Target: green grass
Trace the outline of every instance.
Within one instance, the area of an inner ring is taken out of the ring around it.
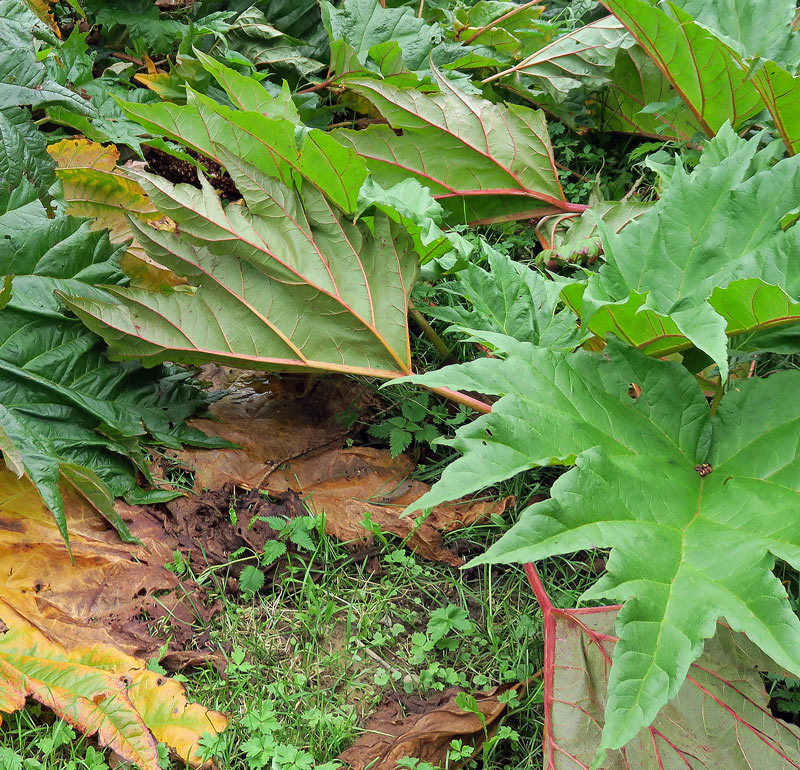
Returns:
[[[358,738],[369,715],[391,694],[434,692],[456,684],[474,693],[502,683],[528,680],[542,667],[541,618],[521,568],[484,566],[463,571],[419,559],[400,547],[397,539],[379,537],[373,558],[356,560],[347,546],[322,535],[320,521],[311,554],[295,555],[277,573],[276,582],[257,595],[236,601],[217,590],[224,609],[204,630],[229,661],[224,678],[209,666],[180,676],[193,700],[230,714],[230,727],[212,747],[219,767],[228,770],[254,770],[271,764],[273,754],[279,750],[279,766],[288,770],[325,766]],[[35,704],[6,720],[0,734],[1,770],[104,770],[108,759],[61,721],[54,721]],[[537,766],[540,748],[540,682],[537,678],[506,717],[506,723],[520,738],[497,743],[485,763],[481,758],[473,767],[513,770]],[[559,605],[572,604],[591,576],[583,562],[553,561],[544,572]],[[495,521],[452,534],[475,555],[509,525]],[[225,570],[204,572],[203,579],[211,588],[226,585]]]

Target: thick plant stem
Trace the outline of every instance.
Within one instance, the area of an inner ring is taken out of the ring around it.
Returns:
[[[553,707],[555,702],[555,658],[557,634],[556,621],[559,617],[578,626],[597,648],[610,668],[611,656],[603,647],[604,642],[617,642],[616,638],[592,630],[581,618],[594,614],[619,610],[621,605],[567,609],[560,609],[555,606],[549,596],[538,572],[532,563],[523,564],[526,576],[543,614],[544,628],[543,704],[544,710],[543,751],[543,770],[557,770],[557,755],[565,757],[582,770],[590,770],[556,742],[553,732]]]
[[[437,351],[447,363],[456,363],[452,358],[450,350],[446,344],[419,310],[411,304],[409,307],[409,313],[426,338],[428,339]]]
[[[427,389],[453,402],[464,405],[478,412],[486,414],[490,413],[492,409],[490,405],[478,399],[448,388],[440,388],[435,387]]]
[[[530,1],[510,11],[494,20],[489,24],[479,29],[462,44],[465,45],[469,45],[480,36],[490,29],[497,26],[502,22],[539,3],[543,0],[530,0]]]
[[[715,389],[709,412],[709,419],[713,418],[717,410],[725,389],[725,380],[720,376],[719,380]]]

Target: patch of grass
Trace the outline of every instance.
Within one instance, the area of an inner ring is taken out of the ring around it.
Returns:
[[[375,547],[355,558],[350,548],[321,534],[322,522],[318,520],[313,552],[302,557],[295,555],[279,567],[274,584],[263,592],[235,602],[221,590],[228,578],[223,569],[206,572],[205,584],[215,586],[224,609],[205,630],[224,653],[228,664],[224,678],[211,667],[180,674],[192,699],[231,715],[230,728],[208,748],[224,770],[256,770],[273,766],[287,770],[336,767],[335,757],[359,737],[366,719],[392,693],[427,693],[458,685],[473,693],[507,682],[525,681],[534,677],[542,665],[542,631],[539,611],[521,568],[488,566],[459,570],[421,560],[399,547],[396,538],[378,536]],[[0,736],[1,768],[12,770],[106,770],[107,757],[61,722],[54,722],[36,705],[5,721]],[[535,679],[506,718],[508,738],[499,741],[471,767],[516,770],[538,766],[540,747],[540,679]],[[563,585],[565,572],[573,573],[569,597],[554,591],[557,601],[568,605],[586,584],[585,564],[554,560],[544,579]],[[474,555],[511,523],[496,520],[450,535]]]

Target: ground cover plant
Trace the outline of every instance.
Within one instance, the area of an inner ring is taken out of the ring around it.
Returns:
[[[800,768],[798,571],[800,567],[797,357],[800,313],[800,13],[794,0],[548,2],[323,0],[318,3],[4,0],[0,5],[0,345],[0,585],[0,768],[72,767],[373,768]]]

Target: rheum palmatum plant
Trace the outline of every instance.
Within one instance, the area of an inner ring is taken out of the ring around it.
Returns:
[[[780,667],[800,674],[800,624],[773,569],[777,558],[800,569],[800,372],[781,372],[766,378],[730,379],[727,359],[731,348],[795,350],[800,232],[790,211],[800,197],[800,157],[772,162],[772,149],[758,150],[758,138],[747,143],[726,129],[708,144],[698,167],[690,174],[679,165],[666,177],[663,197],[649,212],[614,236],[605,234],[606,265],[581,284],[568,285],[564,295],[595,334],[593,349],[605,343],[602,352],[553,350],[494,333],[496,346],[506,357],[481,359],[409,379],[429,387],[444,386],[499,396],[491,412],[460,428],[450,444],[463,455],[446,469],[439,483],[413,507],[429,508],[538,466],[573,466],[552,486],[551,498],[528,507],[512,530],[473,563],[528,563],[588,548],[611,548],[606,573],[582,598],[619,604],[602,734],[592,767],[606,767],[607,751],[621,749],[651,724],[676,695],[722,619],[731,630],[742,632]],[[694,373],[714,360],[719,375],[716,390],[708,396]],[[545,746],[546,768],[588,767],[579,761],[559,763],[550,733]],[[551,704],[554,660],[551,655],[544,674]],[[778,763],[777,743],[764,740],[758,745]],[[742,719],[741,730],[759,730]]]

